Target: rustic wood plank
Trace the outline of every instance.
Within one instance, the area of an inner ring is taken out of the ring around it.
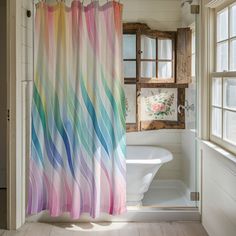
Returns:
[[[191,81],[191,52],[192,48],[191,44],[192,42],[191,38],[192,36],[191,29],[189,28],[179,28],[177,31],[177,39],[176,58],[177,56],[176,62],[177,60],[176,67],[176,82],[177,84],[190,83]]]

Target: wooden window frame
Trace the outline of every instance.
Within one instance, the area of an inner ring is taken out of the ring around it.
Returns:
[[[156,77],[152,78],[149,78],[141,77],[141,74],[138,82],[145,83],[160,83],[164,84],[169,83],[175,83],[175,61],[176,53],[175,49],[176,41],[176,32],[163,32],[155,30],[141,30],[140,35],[144,35],[148,37],[152,38],[156,40],[156,59],[141,59],[141,53],[142,53],[141,49],[141,45],[137,45],[138,49],[138,53],[140,54],[140,59],[139,64],[140,62],[139,68],[141,68],[141,62],[156,62]],[[170,59],[159,59],[158,56],[158,39],[170,39],[172,42],[172,58]],[[160,78],[158,76],[158,62],[171,62],[172,64],[172,76],[169,78],[164,78],[166,79]]]
[[[180,105],[184,105],[185,101],[185,90],[188,86],[188,84],[178,84],[176,78],[176,32],[164,32],[155,30],[151,30],[146,24],[136,23],[123,23],[123,34],[136,34],[136,83],[133,78],[124,78],[125,85],[126,84],[136,84],[136,123],[126,123],[126,131],[129,132],[149,130],[166,129],[185,129],[185,112],[179,113],[177,115],[177,121],[160,120],[146,121],[141,121],[141,88],[177,88],[178,97],[177,102],[177,107]],[[158,44],[158,38],[165,39],[172,39],[172,70],[173,78],[169,79],[162,79],[159,82],[158,79],[153,80],[149,78],[141,78],[140,74],[141,64],[141,52],[140,54],[141,46],[141,36],[142,34],[146,35],[150,37],[150,35],[156,38]]]
[[[211,60],[213,65],[213,71],[210,72],[210,77],[209,75],[210,81],[209,93],[210,97],[209,116],[209,121],[210,141],[217,144],[223,148],[235,154],[236,154],[235,150],[236,146],[235,144],[225,139],[224,134],[224,128],[225,130],[224,121],[224,111],[230,110],[228,111],[236,112],[234,109],[229,109],[225,107],[224,106],[223,98],[224,94],[224,79],[236,78],[236,71],[230,71],[230,41],[236,38],[236,36],[232,37],[231,38],[230,31],[230,8],[231,6],[236,4],[236,2],[234,1],[227,1],[227,2],[214,9],[213,18],[212,20],[213,22],[214,45],[213,50],[214,48],[214,52],[211,56]],[[228,35],[227,39],[223,40],[221,40],[217,42],[217,14],[221,12],[228,7]],[[220,43],[228,41],[228,71],[218,72],[217,71],[217,45]],[[212,82],[214,78],[218,78],[221,79],[222,85],[222,97],[221,106],[219,106],[213,105],[212,98],[212,91],[213,93],[212,86]],[[214,134],[213,135],[212,118],[212,112],[213,108],[217,108],[221,110],[222,119],[221,122],[221,135],[220,137]]]

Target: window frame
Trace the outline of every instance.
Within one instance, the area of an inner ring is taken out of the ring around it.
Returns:
[[[236,0],[232,1],[228,1],[220,6],[214,9],[213,19],[214,35],[213,40],[214,38],[214,51],[212,55],[213,70],[210,74],[209,93],[209,102],[210,100],[209,109],[209,121],[210,141],[211,141],[217,144],[223,148],[235,154],[236,154],[236,144],[233,143],[225,139],[225,133],[224,135],[225,128],[224,121],[225,123],[224,111],[233,111],[236,115],[236,110],[224,107],[224,79],[236,79],[236,71],[230,71],[230,41],[236,38],[236,36],[231,37],[230,30],[231,32],[230,25],[231,19],[230,12],[230,8],[234,5],[236,5]],[[217,15],[221,12],[228,7],[228,35],[227,39],[217,41]],[[223,42],[228,42],[228,70],[226,71],[217,72],[217,45]],[[222,94],[221,102],[221,106],[213,105],[213,78],[221,78],[221,96]],[[213,116],[213,108],[217,108],[221,109],[221,137],[219,137],[213,133],[213,124],[212,120]]]
[[[176,67],[177,63],[176,59],[176,49],[177,45],[176,42],[176,38],[177,32],[173,31],[171,32],[152,30],[145,24],[139,23],[123,23],[123,34],[136,34],[136,123],[126,123],[126,131],[129,132],[149,130],[166,129],[185,129],[185,112],[179,113],[177,115],[177,121],[161,120],[141,121],[141,88],[177,88],[177,107],[182,104],[184,107],[185,99],[185,90],[188,86],[188,83],[182,83],[178,84],[176,76]],[[141,80],[141,52],[140,54],[141,46],[141,35],[146,33],[150,34],[164,38],[172,38],[172,51],[174,55],[172,57],[174,70],[173,68],[174,77],[173,80],[167,82],[167,81],[162,78],[160,83],[157,79],[153,80],[150,79],[146,80]],[[129,78],[124,77],[124,84],[135,84],[134,80],[130,81]]]
[[[176,61],[175,57],[176,51],[176,33],[174,32],[163,32],[155,30],[145,30],[140,32],[140,44],[141,42],[141,36],[143,35],[150,38],[155,39],[156,43],[156,59],[142,59],[141,56],[142,52],[141,45],[136,45],[139,47],[138,50],[140,53],[140,61],[139,59],[140,67],[140,73],[139,82],[146,83],[146,82],[151,83],[164,83],[162,84],[171,83],[175,83],[176,79],[175,80],[176,73],[175,69],[176,65]],[[171,59],[159,59],[158,54],[158,42],[159,38],[161,40],[171,40],[172,44],[172,55]],[[141,77],[141,63],[144,62],[155,62],[156,66],[156,77],[152,77],[148,78],[149,77]],[[158,75],[158,63],[161,62],[171,62],[172,76],[169,78],[159,78]]]

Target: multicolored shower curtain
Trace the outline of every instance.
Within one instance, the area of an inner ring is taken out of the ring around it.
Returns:
[[[51,216],[58,216],[64,212],[69,212],[72,218],[79,218],[82,213],[88,213],[93,217],[98,217],[100,213],[120,214],[126,211],[126,175],[125,152],[125,103],[123,87],[122,64],[122,5],[112,0],[101,7],[97,1],[85,6],[79,1],[73,1],[70,7],[61,2],[51,5],[41,2],[36,6],[35,27],[35,73],[32,104],[32,145],[31,152],[28,203],[28,214],[34,214],[47,209]]]

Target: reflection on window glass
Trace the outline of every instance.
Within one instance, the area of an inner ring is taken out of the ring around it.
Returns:
[[[217,42],[224,40],[228,38],[228,8],[227,8],[223,10],[217,14]]]
[[[222,42],[224,43],[219,43],[217,46],[217,72],[218,72],[228,71],[228,42]]]
[[[170,62],[158,62],[158,78],[163,79],[171,78],[172,76],[172,63]]]
[[[128,34],[124,34],[123,37],[123,58],[126,59],[136,59],[136,35]]]
[[[124,77],[127,78],[135,78],[136,76],[136,62],[134,61],[125,61],[123,62],[124,66]]]
[[[231,143],[236,144],[236,112],[226,111],[228,110],[224,111],[224,139]]]
[[[167,60],[171,60],[172,58],[172,40],[168,39],[159,39],[158,42],[158,59],[161,60],[165,59]]]
[[[227,78],[229,79],[224,79],[224,107],[231,109],[235,109],[236,111],[236,78]]]
[[[230,36],[232,37],[236,36],[236,4],[232,5],[232,6],[230,10],[231,11],[230,14],[230,30],[231,28]]]
[[[221,107],[222,105],[222,79],[220,78],[213,78],[212,83],[212,105]]]
[[[141,64],[141,77],[144,78],[152,78],[156,77],[156,62],[150,62],[142,61]]]
[[[222,130],[222,110],[218,108],[214,108],[213,106],[212,111],[212,134],[216,136],[221,137],[222,135],[221,136]]]
[[[141,59],[156,59],[156,39],[151,38],[144,35],[141,35],[141,49],[142,53],[141,55]]]
[[[230,70],[232,71],[236,71],[236,40],[231,40],[230,45]],[[236,22],[236,19],[235,20]],[[236,28],[236,25],[235,26]]]

